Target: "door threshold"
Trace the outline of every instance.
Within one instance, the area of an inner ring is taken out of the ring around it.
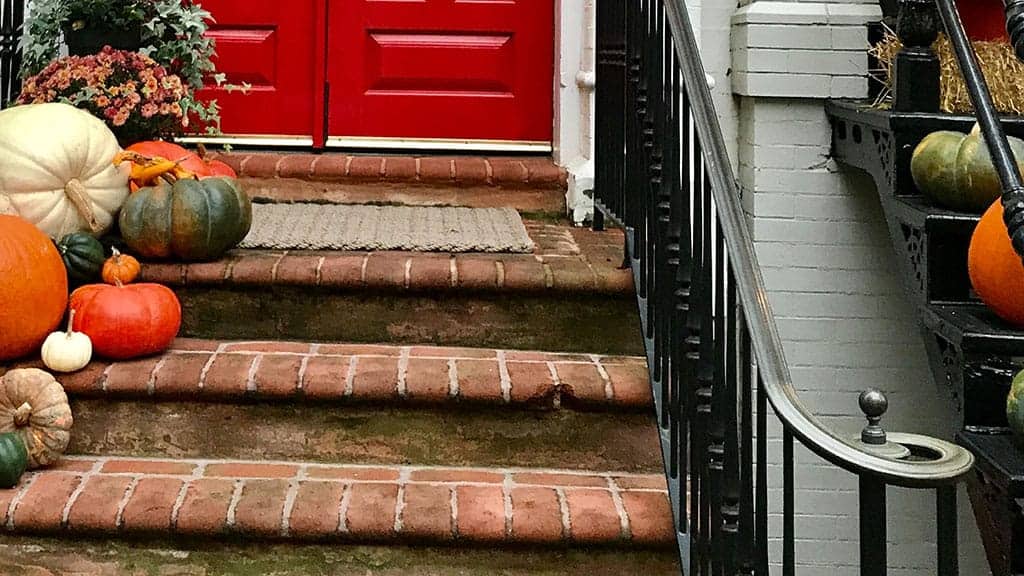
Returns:
[[[309,148],[313,146],[313,141],[312,137],[293,136],[248,135],[241,136],[222,135],[224,136],[193,136],[177,138],[176,140],[183,143],[194,144],[201,143],[209,145],[226,145],[268,147],[302,147]]]
[[[379,150],[407,150],[453,152],[495,152],[548,154],[552,152],[552,146],[550,142],[515,141],[499,140],[443,139],[355,137],[329,137],[326,142],[326,148],[368,149]]]

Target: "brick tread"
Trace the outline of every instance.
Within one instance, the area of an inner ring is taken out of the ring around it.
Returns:
[[[633,294],[632,276],[628,269],[621,269],[623,240],[622,231],[597,232],[561,225],[527,222],[527,228],[536,245],[535,254],[453,254],[391,251],[367,252],[232,250],[221,261],[191,264],[159,262],[144,263],[141,279],[173,286],[215,286],[238,287],[265,286],[294,286],[332,290],[382,290],[408,292],[572,293],[603,294],[627,297]]]
[[[675,543],[669,502],[663,476],[605,472],[576,472],[534,469],[426,468],[411,466],[366,466],[287,462],[259,462],[70,457],[50,469],[26,474],[17,488],[0,491],[0,522],[14,533],[154,535],[201,537],[238,536],[261,539],[356,541],[360,542],[511,543],[560,546],[613,544],[641,547],[671,547]]]
[[[433,404],[473,403],[526,405],[543,408],[584,406],[623,410],[649,409],[652,402],[644,358],[630,357],[443,347],[352,344],[323,344],[279,341],[243,342],[179,338],[161,355],[141,360],[114,362],[97,359],[81,372],[59,376],[59,380],[70,395],[84,397],[149,397],[191,401],[241,399],[374,402],[387,401]],[[17,366],[38,365],[35,360]]]
[[[565,190],[567,184],[567,171],[554,163],[550,158],[530,157],[427,156],[390,155],[304,154],[269,152],[217,153],[216,158],[229,164],[243,177],[266,178],[298,178],[303,180],[359,183],[374,182],[415,183],[454,186],[485,186]]]

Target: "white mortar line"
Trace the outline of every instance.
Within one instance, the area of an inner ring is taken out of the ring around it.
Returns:
[[[224,351],[228,345],[228,342],[223,342],[218,345],[217,349],[213,352],[201,371],[199,380],[198,387],[201,390],[205,388],[205,381],[209,371],[216,359],[218,355]]]
[[[123,524],[123,514],[125,509],[134,493],[134,492],[139,481],[139,477],[134,477],[129,483],[123,496],[121,502],[120,500],[115,518],[115,528],[118,529],[122,528]]]
[[[155,393],[155,382],[157,373],[161,370],[167,361],[168,355],[164,355],[159,360],[151,372],[147,381],[146,390],[147,388],[147,394],[151,396]]]
[[[104,393],[108,391],[108,385],[107,381],[110,373],[112,369],[116,363],[111,363],[104,369],[101,375],[101,389]]]
[[[499,260],[496,260],[497,278],[497,287],[500,289],[504,287],[505,283],[505,267],[503,261]]]
[[[82,474],[79,478],[79,483],[66,502],[62,512],[60,526],[65,529],[68,524],[68,518],[72,507],[77,499],[84,490],[86,485],[91,478],[98,473],[98,472],[105,463],[107,459],[103,458],[96,461],[90,470]]]
[[[449,389],[449,396],[453,398],[458,397],[460,391],[456,359],[449,358],[448,361]]]
[[[406,260],[404,267],[404,288],[409,289],[411,285],[411,275],[412,259],[411,257]]]
[[[459,539],[458,520],[458,508],[457,485],[450,485],[450,509],[451,513],[450,517],[451,527],[451,532],[454,538]]]
[[[17,493],[8,506],[6,523],[6,527],[9,529],[14,529],[14,516],[17,508],[21,501],[32,485],[40,475],[40,473],[32,473],[29,477],[22,485]]]
[[[282,515],[281,524],[281,536],[288,537],[290,532],[290,516],[293,510],[297,496],[300,482],[305,476],[306,465],[300,465],[294,478],[290,480],[288,490],[286,494]]]
[[[227,528],[234,528],[236,519],[235,516],[237,506],[241,499],[244,488],[245,480],[236,478],[234,487],[227,512],[226,521]]]
[[[303,357],[301,361],[297,381],[297,389],[301,391],[304,389],[304,380],[310,358],[317,355],[321,344],[310,344],[309,355]]]
[[[192,483],[202,477],[206,466],[205,464],[198,464],[193,470],[191,476],[184,480],[171,511],[171,529],[176,532],[179,514],[187,495],[188,490]]]
[[[289,251],[285,250],[275,262],[272,267],[272,271],[271,279],[272,283],[276,283],[278,270],[280,264],[287,255],[288,255]]]
[[[452,255],[450,261],[450,286],[454,288],[458,286],[458,270],[455,257],[456,256]]]
[[[504,350],[497,350],[497,356],[500,378],[501,392],[503,400],[507,403],[511,403],[511,390],[512,384],[507,365],[506,354]]]
[[[349,364],[343,391],[344,396],[349,397],[353,395],[354,391],[354,381],[357,369],[358,361],[358,356],[354,355],[350,357]]]
[[[513,530],[513,524],[514,512],[511,492],[514,484],[513,477],[511,472],[505,472],[502,484],[504,515],[504,528],[506,538],[510,538]]]
[[[353,484],[349,482],[344,485],[341,501],[339,507],[339,512],[338,531],[346,535],[349,531],[347,523],[347,514],[351,501]]]
[[[547,365],[554,391],[552,402],[554,408],[558,410],[561,406],[561,394],[562,386],[554,361],[548,361]]]
[[[557,497],[561,514],[563,539],[570,539],[572,534],[570,513],[565,493],[563,487],[557,487],[555,490]]]
[[[600,356],[596,355],[591,355],[590,357],[603,380],[605,385],[605,398],[610,401],[614,400],[614,391],[610,377],[607,371],[601,362]]]
[[[632,538],[630,525],[630,521],[621,496],[620,490],[613,477],[609,475],[606,478],[613,502],[620,519],[621,533],[621,537],[626,540],[630,540]]]
[[[396,390],[400,398],[405,398],[408,396],[407,383],[406,381],[407,377],[411,351],[411,347],[405,346],[400,349],[400,353],[397,370],[397,379]]]
[[[398,482],[398,489],[396,501],[394,528],[394,533],[401,533],[404,526],[404,521],[403,517],[405,506],[405,487],[409,480],[410,472],[408,468],[403,468],[400,472]]]
[[[320,286],[322,282],[322,267],[325,261],[325,256],[318,257],[317,265],[315,269],[315,285]]]
[[[370,257],[370,253],[367,253],[364,257],[361,266],[361,270],[360,283],[364,286],[366,283],[366,271],[368,266],[368,262]]]
[[[256,380],[256,375],[263,358],[263,354],[259,353],[254,358],[250,365],[247,377],[246,386],[246,392],[252,393],[256,393],[258,388]]]

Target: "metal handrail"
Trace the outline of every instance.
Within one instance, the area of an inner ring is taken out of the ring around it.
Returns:
[[[665,8],[675,50],[684,57],[679,58],[680,69],[687,88],[714,201],[718,207],[719,223],[734,269],[738,295],[747,322],[754,355],[763,381],[764,390],[778,418],[804,445],[821,457],[837,466],[853,473],[877,477],[889,484],[912,487],[938,487],[951,484],[972,469],[974,458],[968,451],[952,443],[929,437],[910,434],[897,435],[900,441],[933,452],[935,459],[919,461],[899,460],[877,455],[836,434],[824,425],[804,406],[793,384],[763,277],[758,264],[753,241],[742,211],[738,186],[732,175],[728,154],[700,58],[688,56],[699,54],[684,0],[664,0]]]

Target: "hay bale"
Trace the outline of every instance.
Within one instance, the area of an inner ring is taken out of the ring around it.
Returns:
[[[1010,44],[1004,41],[976,41],[973,45],[997,109],[1000,113],[1019,115],[1024,113],[1024,91],[1020,88],[1024,79],[1024,63],[1018,60]],[[950,41],[943,33],[932,46],[940,60],[940,108],[944,113],[973,114],[973,108]],[[891,30],[886,30],[883,40],[868,51],[878,61],[878,68],[870,72],[885,88],[876,102],[877,106],[885,108],[891,106],[893,68],[896,55],[903,46]]]

